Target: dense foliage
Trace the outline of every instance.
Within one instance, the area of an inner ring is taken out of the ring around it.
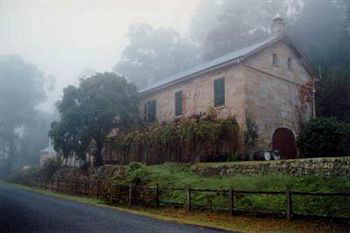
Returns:
[[[54,173],[62,167],[63,162],[61,158],[48,158],[44,163],[42,168],[40,168],[40,178],[43,179],[51,179]]]
[[[61,101],[56,104],[60,115],[60,121],[52,123],[50,134],[54,144],[54,149],[67,157],[74,154],[83,159],[92,140],[96,143],[96,166],[102,165],[101,154],[102,147],[105,137],[110,133],[113,128],[125,129],[134,127],[138,122],[138,102],[136,88],[135,86],[127,82],[124,78],[120,77],[113,73],[99,73],[91,77],[81,80],[79,87],[69,86],[64,89],[64,95]]]
[[[316,157],[339,156],[350,155],[350,127],[344,123],[337,121],[333,118],[317,118],[311,120],[306,124],[304,126],[299,136],[298,135],[297,143],[300,150],[300,154],[305,157]]]
[[[166,161],[189,161],[193,162],[197,161],[222,160],[228,156],[228,153],[234,153],[238,145],[237,141],[238,137],[238,126],[235,118],[221,119],[216,119],[215,117],[209,116],[203,114],[166,124],[156,124],[137,130],[118,135],[112,139],[113,145],[118,155],[123,158],[123,162],[136,161],[147,163],[158,163]]]

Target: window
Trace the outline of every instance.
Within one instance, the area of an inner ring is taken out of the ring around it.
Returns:
[[[156,100],[151,100],[147,102],[146,103],[144,106],[144,121],[147,122],[154,122],[156,119]]]
[[[278,65],[278,61],[277,54],[275,53],[273,53],[273,57],[272,64],[277,66]]]
[[[225,80],[224,78],[221,78],[214,80],[214,105],[215,107],[224,105],[225,103]]]
[[[175,93],[175,116],[179,116],[182,115],[183,111],[183,91],[178,91],[176,92]]]
[[[292,59],[290,58],[288,58],[288,70],[291,71],[292,69]]]

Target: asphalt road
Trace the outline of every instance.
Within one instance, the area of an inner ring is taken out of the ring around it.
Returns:
[[[45,195],[22,190],[6,184],[0,183],[0,233],[7,233],[24,232],[28,233],[35,232],[46,232],[44,233],[57,232],[67,233],[74,232],[90,232],[103,233],[108,232],[119,233],[123,232],[164,233],[177,233],[181,232],[206,233],[210,233],[223,232],[215,230],[203,228],[189,225],[157,220],[152,218],[132,214],[121,211],[87,205],[71,201],[64,200]]]

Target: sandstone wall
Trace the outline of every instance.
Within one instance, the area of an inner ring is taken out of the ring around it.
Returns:
[[[307,72],[301,63],[301,60],[293,50],[283,42],[279,42],[253,56],[244,62],[245,68],[244,72],[246,79],[246,108],[247,114],[256,124],[258,128],[257,150],[264,150],[268,149],[268,145],[272,143],[272,137],[276,129],[281,128],[286,128],[292,131],[295,137],[298,135],[301,123],[309,119],[312,115],[312,103],[306,103],[306,107],[305,112],[300,111],[301,104],[300,97],[300,88],[312,79],[311,75]],[[277,54],[278,62],[276,66],[272,64],[273,53]],[[292,69],[288,70],[288,58],[292,58]]]
[[[169,122],[179,117],[175,117],[175,92],[183,90],[183,114],[181,117],[186,117],[203,112],[207,112],[211,108],[215,109],[219,117],[236,116],[239,125],[241,130],[240,135],[241,147],[240,152],[244,152],[244,131],[246,131],[246,120],[249,116],[257,126],[258,130],[258,137],[255,151],[268,150],[268,145],[272,143],[272,137],[276,129],[281,128],[286,128],[292,131],[296,138],[299,132],[300,124],[310,118],[312,114],[312,103],[307,103],[306,108],[304,112],[299,111],[301,103],[300,100],[300,88],[308,82],[312,80],[311,76],[306,70],[302,64],[302,60],[289,45],[282,41],[266,48],[237,65],[231,65],[227,67],[168,87],[143,96],[140,102],[140,112],[144,114],[144,104],[150,100],[156,100],[156,117],[159,122]],[[214,108],[214,79],[225,77],[225,105]],[[272,64],[273,53],[277,54],[278,62],[276,66]],[[292,58],[292,68],[288,70],[288,58]]]
[[[327,176],[343,176],[350,177],[350,157],[336,157],[334,158],[325,158],[303,159],[272,161],[264,161],[234,162],[230,163],[198,164],[193,166],[192,169],[196,174],[206,176],[224,176],[247,175],[257,175],[274,174],[279,175],[302,176],[306,175]]]
[[[156,101],[156,118],[159,123],[168,122],[180,117],[188,117],[201,112],[207,112],[212,107],[214,108],[214,80],[223,77],[225,78],[225,105],[215,108],[217,114],[221,117],[236,116],[239,124],[245,124],[244,91],[244,80],[243,67],[240,65],[236,65],[220,69],[219,71],[209,73],[160,90],[142,97],[140,101],[140,113],[144,114],[144,105],[147,101],[155,99]],[[183,90],[183,115],[176,117],[175,114],[175,92]]]

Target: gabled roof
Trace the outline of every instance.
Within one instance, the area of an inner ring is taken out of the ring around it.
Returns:
[[[199,75],[206,73],[230,64],[236,64],[250,56],[275,43],[283,39],[285,39],[292,47],[301,57],[305,58],[305,65],[307,69],[312,75],[316,77],[316,75],[310,62],[308,58],[294,45],[290,41],[287,36],[279,36],[277,37],[273,37],[266,40],[244,48],[238,50],[233,52],[217,58],[211,61],[203,63],[183,72],[174,75],[170,77],[152,85],[143,89],[139,92],[141,96],[145,95],[164,88],[181,82],[198,76]]]

